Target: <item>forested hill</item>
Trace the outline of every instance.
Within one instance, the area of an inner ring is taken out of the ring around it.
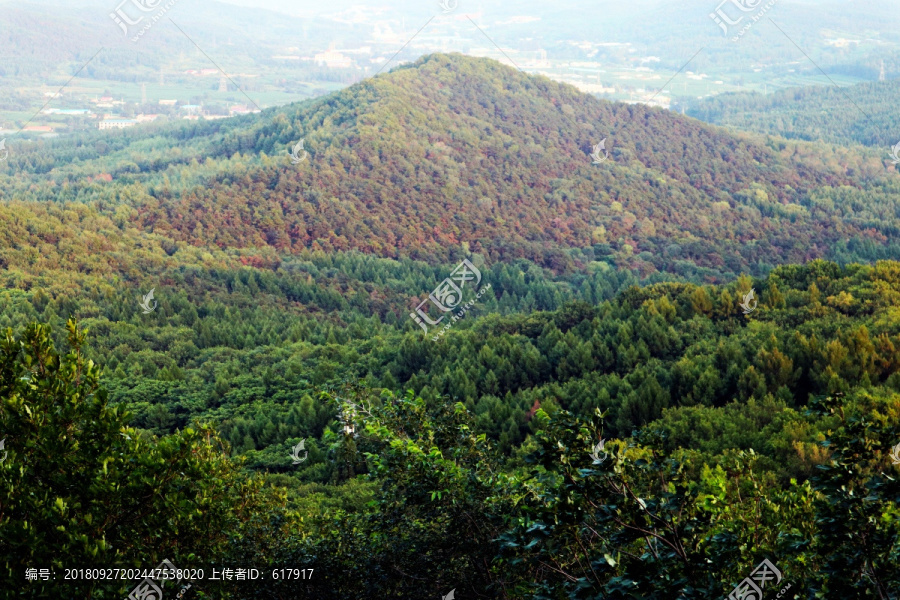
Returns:
[[[189,599],[376,598],[540,598],[722,598],[768,556],[784,575],[782,598],[896,598],[900,487],[889,452],[900,452],[900,262],[843,263],[899,256],[900,178],[891,164],[864,148],[845,149],[739,134],[646,106],[611,104],[487,60],[434,54],[325,98],[240,118],[100,132],[78,139],[11,144],[0,171],[0,500],[0,588],[27,597],[124,598],[134,582],[107,578],[62,579],[67,569],[153,566],[166,557],[180,568],[259,568],[265,581],[196,580]],[[465,256],[482,274],[474,308],[441,337],[425,336],[408,314]],[[58,579],[23,583],[26,568],[53,568]],[[605,138],[609,153],[592,165],[591,150]],[[296,165],[287,153],[304,140]]]
[[[13,148],[0,176],[0,199],[80,201],[128,226],[151,245],[241,248],[253,255],[262,247],[283,255],[303,250],[357,250],[386,257],[408,257],[442,263],[467,251],[483,254],[490,263],[524,257],[560,272],[575,266],[569,248],[594,248],[617,264],[648,273],[700,267],[733,275],[742,271],[762,272],[776,264],[822,258],[867,260],[900,257],[900,248],[889,239],[897,232],[896,199],[900,186],[893,166],[876,156],[739,136],[660,109],[605,102],[544,78],[529,76],[490,60],[437,54],[362,82],[331,96],[242,118],[182,124],[116,133],[100,132],[77,141],[38,142]],[[287,152],[302,138],[308,157],[293,166]],[[610,158],[592,165],[591,149],[605,138]],[[25,244],[48,243],[23,231]],[[12,217],[3,210],[4,229]],[[77,227],[91,220],[84,214]]]
[[[845,89],[832,86],[812,86],[780,90],[770,95],[755,93],[729,93],[695,102],[687,111],[688,115],[713,124],[800,140],[819,140],[839,144],[859,144],[876,148],[884,154],[900,140],[900,128],[897,119],[897,99],[900,95],[900,80],[859,84]]]

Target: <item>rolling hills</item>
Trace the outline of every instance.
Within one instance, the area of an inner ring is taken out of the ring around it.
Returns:
[[[2,575],[19,579],[25,565],[138,566],[168,556],[180,567],[242,565],[267,570],[316,568],[306,593],[342,599],[437,596],[576,599],[588,597],[705,598],[725,594],[766,556],[772,556],[801,595],[884,598],[896,582],[898,486],[886,456],[898,433],[900,263],[845,264],[898,256],[897,172],[874,152],[734,133],[657,109],[602,101],[483,59],[434,54],[324,98],[225,121],[176,124],[12,146],[0,173],[0,428],[8,439],[0,476]],[[407,315],[466,256],[479,268],[491,292],[437,344]],[[213,598],[297,598],[297,581],[195,583]],[[66,587],[84,597],[122,598],[127,582],[84,580]],[[293,165],[286,152],[302,139],[308,156]],[[293,465],[288,451],[303,440],[309,459]],[[27,592],[59,592],[62,583],[37,581]],[[604,138],[609,154],[594,164],[590,152]],[[759,292],[750,313],[737,303]],[[155,291],[150,311],[138,303]],[[597,439],[609,442],[601,462]]]

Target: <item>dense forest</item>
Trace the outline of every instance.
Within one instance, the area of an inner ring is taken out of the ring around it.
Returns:
[[[761,275],[777,264],[823,258],[844,262],[899,258],[896,167],[883,155],[731,134],[660,109],[602,101],[541,77],[531,77],[492,61],[455,55],[432,55],[323,98],[238,119],[160,126],[152,133],[127,131],[117,135],[19,144],[0,168],[0,198],[31,203],[77,203],[113,220],[120,231],[103,232],[113,243],[133,229],[151,244],[164,237],[172,254],[183,246],[263,250],[292,254],[303,250],[358,251],[390,258],[408,257],[433,263],[450,263],[463,243],[492,263],[524,258],[561,273],[574,267],[567,250],[599,246],[618,265],[646,273],[707,269],[711,281],[728,281],[744,271]],[[598,166],[591,163],[590,149],[606,137],[611,158]],[[290,165],[287,151],[302,138],[310,157],[299,165]]]
[[[15,550],[6,557],[10,575],[30,565],[136,566],[167,557],[179,566],[234,564],[274,569],[316,567],[303,598],[436,597],[454,587],[460,597],[630,598],[713,597],[726,594],[765,557],[777,565],[793,597],[895,598],[900,580],[893,562],[900,548],[897,470],[888,455],[900,436],[900,326],[895,309],[900,292],[900,263],[865,266],[816,262],[776,268],[764,281],[741,280],[723,288],[671,283],[629,288],[608,302],[567,304],[556,311],[479,318],[472,328],[450,332],[444,353],[406,342],[395,350],[391,388],[351,376],[338,385],[323,385],[311,401],[273,396],[269,425],[283,438],[257,453],[227,442],[227,434],[204,419],[162,438],[135,427],[106,390],[126,387],[90,359],[86,333],[72,320],[59,350],[42,324],[5,334],[0,371],[8,460],[0,465],[6,486],[0,537]],[[195,582],[200,597],[284,598],[290,584],[271,580],[248,587],[236,583]],[[314,439],[298,477],[291,473],[290,446],[303,437]],[[736,302],[752,285],[762,293],[756,310],[745,316]],[[113,597],[127,586],[90,583],[79,587],[97,598]],[[287,391],[295,377],[285,373],[271,388]],[[61,588],[37,581],[27,593]],[[590,457],[602,435],[604,456]],[[253,418],[230,425],[253,430]],[[230,393],[254,393],[230,383]]]
[[[897,99],[900,88],[900,79],[880,82],[865,83],[846,88],[821,86],[783,89],[768,95],[753,93],[730,93],[689,103],[686,114],[709,123],[791,139],[811,141],[815,140],[839,144],[858,144],[872,147],[885,153],[900,140],[895,124]]]
[[[899,599],[900,486],[892,449],[900,443],[900,279],[895,166],[868,151],[739,134],[645,106],[611,104],[486,60],[435,54],[330,96],[248,117],[17,145],[0,173],[0,598],[124,598],[138,581],[65,580],[70,569],[153,568],[165,559],[183,569],[206,569],[206,578],[192,577],[186,598],[426,598],[591,599],[724,598],[766,559],[780,572],[766,598],[839,598]],[[409,317],[465,258],[479,271],[478,288],[461,290],[469,309],[437,339]],[[210,581],[211,568],[258,568],[264,579]],[[309,159],[293,166],[286,151],[304,137]],[[591,148],[607,137],[610,160],[591,165]],[[25,581],[28,568],[51,568],[56,579]]]

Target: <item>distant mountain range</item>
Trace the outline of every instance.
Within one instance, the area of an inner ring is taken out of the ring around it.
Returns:
[[[781,0],[736,44],[709,18],[715,7],[704,0],[674,3],[651,0],[602,6],[586,11],[570,0],[549,5],[535,1],[491,5],[462,0],[451,15],[443,15],[436,1],[356,5],[344,1],[310,9],[285,2],[237,6],[223,2],[178,0],[140,44],[129,43],[110,17],[118,3],[101,0],[0,2],[0,103],[6,89],[61,85],[101,47],[104,52],[80,74],[80,78],[117,83],[155,82],[160,70],[183,70],[185,60],[212,67],[193,42],[231,73],[246,69],[272,85],[292,76],[344,82],[373,72],[384,63],[367,61],[386,59],[399,51],[393,62],[416,60],[424,52],[455,50],[480,57],[500,47],[513,54],[543,52],[554,61],[590,61],[607,82],[621,81],[615,70],[650,66],[646,88],[654,91],[673,74],[685,69],[668,92],[693,97],[741,87],[779,86],[824,80],[816,66],[821,65],[830,76],[850,81],[875,80],[882,60],[890,78],[900,73],[900,44],[896,34],[899,16],[889,0],[872,0],[849,11],[841,0],[814,3]],[[306,73],[298,62],[272,58],[298,52],[308,57],[331,49],[359,52],[359,69]],[[677,86],[690,70],[708,84],[688,90]],[[580,67],[554,64],[555,73],[575,74]],[[168,21],[171,17],[191,37],[188,39]],[[274,106],[275,98],[258,102]]]
[[[246,65],[253,61],[266,61],[286,46],[305,44],[312,48],[326,49],[332,43],[340,43],[344,36],[361,35],[355,26],[326,19],[293,17],[256,8],[243,7],[217,2],[192,2],[181,0],[163,14],[162,19],[140,43],[131,43],[110,17],[118,3],[99,0],[82,6],[21,3],[0,4],[0,53],[4,58],[0,76],[17,80],[28,76],[55,77],[59,73],[60,85],[76,71],[77,65],[64,77],[65,67],[70,61],[79,66],[100,49],[105,49],[98,61],[91,63],[81,77],[127,81],[142,80],[150,74],[186,53],[196,52],[192,39],[234,71],[238,65]],[[189,34],[190,40],[170,23],[170,18]],[[51,79],[46,82],[51,85],[57,80]]]

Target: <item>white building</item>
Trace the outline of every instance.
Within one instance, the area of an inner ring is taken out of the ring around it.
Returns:
[[[125,119],[106,119],[98,122],[98,127],[100,130],[111,129],[121,129],[135,126],[138,122],[137,120]]]

